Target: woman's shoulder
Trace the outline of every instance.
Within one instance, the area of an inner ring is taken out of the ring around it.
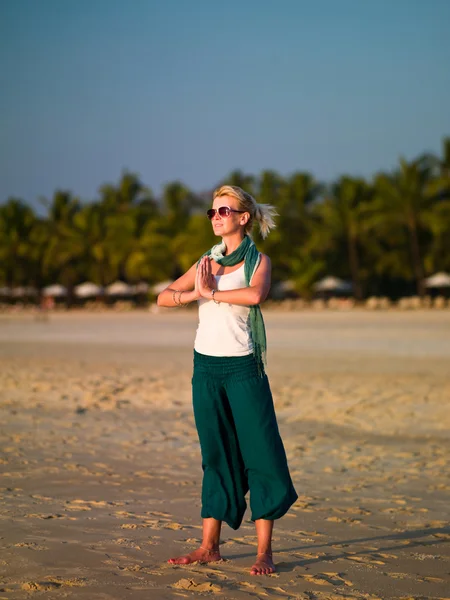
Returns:
[[[271,267],[271,261],[268,255],[264,254],[265,253],[260,252],[260,261],[259,266],[265,269],[270,269]]]

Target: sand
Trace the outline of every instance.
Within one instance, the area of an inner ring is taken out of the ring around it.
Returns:
[[[171,566],[167,558],[193,550],[201,537],[200,518],[201,462],[191,408],[190,384],[196,313],[188,311],[137,312],[128,314],[57,314],[42,322],[32,314],[0,317],[0,598],[152,599],[211,597],[230,599],[301,599],[450,598],[450,311],[368,313],[356,310],[349,312],[265,313],[269,344],[268,367],[280,427],[299,500],[284,518],[276,522],[274,541],[276,574],[258,578],[249,574],[255,551],[254,527],[248,511],[238,532],[223,525],[222,562],[208,565]]]

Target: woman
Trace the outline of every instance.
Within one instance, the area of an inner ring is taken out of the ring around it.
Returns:
[[[264,238],[274,226],[273,217],[276,213],[272,206],[258,204],[250,194],[235,186],[223,186],[214,192],[212,208],[207,211],[215,234],[222,238],[222,243],[215,246],[185,273],[158,296],[158,306],[172,307],[199,301],[199,322],[194,346],[193,401],[194,416],[201,446],[203,475],[202,496],[203,540],[199,548],[188,554],[168,560],[172,565],[221,560],[219,545],[222,520],[235,530],[239,528],[247,505],[244,496],[250,490],[251,519],[255,522],[259,550],[250,574],[259,575],[275,572],[271,543],[274,520],[284,515],[297,498],[288,469],[284,447],[279,434],[270,387],[264,369],[265,347],[265,331],[259,304],[266,299],[270,288],[271,264],[267,256],[258,252],[250,236],[254,222],[258,223]]]

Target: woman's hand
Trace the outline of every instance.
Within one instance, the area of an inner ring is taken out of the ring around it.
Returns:
[[[215,278],[211,271],[211,262],[210,257],[206,256],[201,259],[197,272],[195,286],[196,291],[198,292],[200,296],[211,300],[211,291],[216,288],[216,283]]]

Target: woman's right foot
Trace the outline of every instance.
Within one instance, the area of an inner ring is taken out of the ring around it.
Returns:
[[[173,558],[168,559],[168,563],[173,564],[178,564],[185,565],[190,564],[196,562],[212,562],[221,560],[221,557],[219,549],[215,549],[209,550],[201,547],[188,554]]]

